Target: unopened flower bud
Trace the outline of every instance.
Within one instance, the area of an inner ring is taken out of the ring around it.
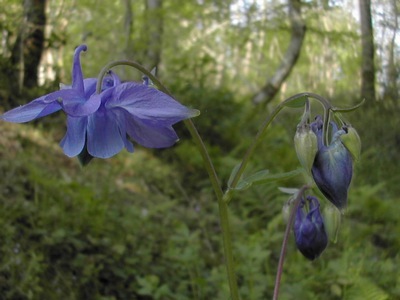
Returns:
[[[318,150],[317,137],[311,129],[309,124],[302,124],[297,127],[297,130],[294,139],[294,143],[297,156],[303,168],[309,173],[310,173],[316,154]]]
[[[361,140],[356,130],[350,125],[345,127],[347,131],[347,134],[341,135],[340,139],[344,145],[350,153],[353,159],[356,161],[359,159],[361,151]]]
[[[308,196],[307,199],[309,209],[306,213],[306,201],[302,200],[296,212],[293,228],[297,249],[309,260],[313,260],[320,256],[327,246],[328,242],[328,238],[324,226],[324,222],[319,209],[320,204],[317,198],[312,196]]]
[[[336,124],[332,122],[331,124],[333,128],[333,137],[328,147],[323,144],[322,127],[322,118],[317,118],[315,122],[311,125],[318,138],[318,150],[312,169],[312,175],[317,186],[327,199],[339,209],[341,210],[346,207],[348,190],[352,177],[353,168],[351,155],[340,139],[341,136],[347,133],[343,130],[337,130]]]

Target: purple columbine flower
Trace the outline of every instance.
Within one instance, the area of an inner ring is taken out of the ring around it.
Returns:
[[[327,246],[328,242],[328,238],[325,229],[324,222],[319,209],[320,204],[317,198],[312,196],[308,196],[307,199],[309,209],[307,213],[305,210],[306,202],[303,198],[296,212],[296,214],[293,227],[296,245],[299,250],[304,256],[310,260],[313,260],[320,256]]]
[[[60,144],[65,154],[70,157],[79,155],[86,164],[92,157],[107,158],[116,154],[124,148],[133,153],[133,146],[130,138],[145,147],[154,148],[163,148],[172,146],[178,139],[172,125],[182,120],[199,115],[199,111],[185,107],[169,96],[149,86],[133,82],[121,83],[120,79],[114,73],[110,73],[103,81],[101,94],[96,93],[97,78],[84,79],[80,62],[80,53],[88,48],[84,44],[75,49],[72,72],[72,86],[63,86],[60,90],[41,97],[25,105],[7,112],[0,117],[6,121],[20,123],[27,122],[45,116],[62,109],[67,115],[67,132]]]
[[[318,144],[318,150],[311,170],[315,183],[327,199],[334,204],[337,208],[341,210],[346,207],[347,203],[348,190],[352,177],[353,168],[351,155],[340,139],[341,135],[347,134],[346,128],[339,130],[334,122],[331,122],[332,130],[332,138],[329,146],[325,146],[323,134],[323,122],[321,117],[317,116],[315,121],[311,125],[312,129],[317,136]]]

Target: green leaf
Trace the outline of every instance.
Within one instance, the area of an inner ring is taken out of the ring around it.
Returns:
[[[288,179],[292,177],[296,176],[302,173],[303,172],[302,168],[301,168],[286,172],[274,174],[264,174],[262,177],[261,174],[257,176],[251,175],[253,176],[249,176],[254,184],[261,184],[275,181],[280,180]],[[257,172],[259,173],[261,173],[262,172]]]
[[[388,300],[389,296],[386,291],[381,288],[368,278],[364,277],[357,277],[354,281],[354,283],[348,290],[346,294],[346,299],[363,300]]]
[[[248,182],[241,180],[240,180],[236,188],[233,189],[236,190],[245,190],[251,187],[252,184]]]
[[[304,106],[306,101],[307,101],[308,97],[309,96],[305,95],[301,97],[288,101],[285,103],[284,101],[282,104],[287,107],[294,108],[300,108]]]
[[[238,184],[235,190],[243,190],[248,189],[251,185],[256,184],[263,184],[279,180],[282,180],[290,178],[302,173],[302,169],[300,168],[292,171],[274,174],[270,174],[268,170],[263,170],[255,173],[249,176],[239,180]]]
[[[231,187],[231,185],[241,165],[241,163],[238,164],[233,168],[228,181],[228,187]]]

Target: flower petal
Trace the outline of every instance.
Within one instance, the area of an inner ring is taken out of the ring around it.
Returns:
[[[172,126],[167,127],[161,125],[156,122],[149,120],[142,120],[126,113],[126,130],[129,136],[138,143],[143,146],[149,148],[166,148],[170,147],[176,143],[179,139],[177,135]]]
[[[125,121],[123,114],[118,114],[118,111],[115,111],[114,114],[117,113],[115,117],[117,118],[117,121],[120,133],[121,133],[121,137],[128,152],[134,152],[134,148],[132,143],[129,139],[128,141],[128,136],[126,128],[127,123]]]
[[[106,103],[106,108],[111,109],[119,107],[124,109],[133,115],[143,120],[145,119],[156,120],[158,121],[160,126],[169,126],[178,122],[184,119],[190,118],[199,115],[199,111],[197,110],[187,108],[169,96],[153,88],[134,82],[127,82],[119,85],[114,88],[113,95]]]
[[[13,109],[4,113],[0,118],[4,120],[9,122],[20,123],[28,122],[38,118],[46,116],[60,110],[61,108],[61,104],[55,101],[51,102],[44,101],[46,96],[36,99],[29,103]]]
[[[83,80],[84,88],[84,95],[85,99],[89,99],[96,91],[97,78],[87,78]]]
[[[313,132],[316,134],[317,138],[318,145],[318,149],[322,148],[324,146],[323,135],[323,121],[321,116],[319,115],[315,117],[315,121],[310,124],[310,126]]]
[[[348,190],[352,177],[352,162],[351,155],[340,141],[341,140],[336,140],[328,147],[324,147],[317,153],[312,170],[312,174],[315,182],[320,190],[325,196],[330,201],[340,210],[346,207]]]
[[[90,97],[89,99],[85,99],[84,95],[74,89],[64,89],[54,92],[48,95],[45,100],[48,101],[61,101],[63,109],[68,116],[77,117],[81,117],[89,115],[95,112],[99,108],[101,101],[100,97]]]
[[[92,95],[96,93],[97,78],[87,78],[83,80],[84,88],[85,99],[89,99]],[[109,72],[111,73],[108,75],[103,79],[102,90],[103,91],[110,88],[120,84],[121,82],[120,78],[113,72]]]
[[[87,139],[87,147],[89,154],[95,157],[103,158],[107,158],[111,157],[119,152],[124,148],[125,144],[123,139],[121,136],[121,132],[118,126],[118,124],[112,112],[107,111],[103,108],[102,108],[92,115],[89,116],[87,131],[88,132]]]
[[[63,149],[64,152],[67,156],[72,157],[77,155],[81,153],[85,145],[86,135],[87,117],[74,117],[68,116],[67,121],[67,130],[66,134],[60,143],[60,145]]]

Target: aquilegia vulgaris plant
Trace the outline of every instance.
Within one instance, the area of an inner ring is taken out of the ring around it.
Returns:
[[[335,212],[339,218],[348,204],[348,192],[353,175],[353,165],[359,158],[361,146],[360,139],[356,131],[344,118],[341,114],[353,111],[361,105],[346,109],[334,108],[325,98],[313,93],[301,93],[293,96],[280,103],[269,117],[265,119],[253,141],[245,153],[240,164],[233,169],[224,191],[203,141],[191,119],[199,115],[199,110],[189,108],[176,101],[162,83],[150,72],[136,62],[126,61],[112,62],[104,67],[97,78],[84,78],[80,61],[81,52],[88,50],[84,44],[76,48],[73,60],[71,85],[62,85],[59,90],[40,97],[24,105],[4,113],[0,118],[5,121],[17,123],[28,122],[61,111],[66,114],[67,130],[60,144],[65,154],[70,157],[77,157],[82,165],[86,165],[94,158],[110,158],[125,148],[130,152],[134,151],[134,143],[150,148],[169,148],[178,141],[178,137],[172,126],[182,120],[190,132],[202,157],[217,199],[228,281],[232,300],[240,299],[236,277],[232,243],[229,225],[228,205],[235,193],[248,188],[253,184],[273,181],[304,174],[307,179],[303,186],[298,189],[281,188],[291,196],[284,207],[288,212],[287,223],[276,275],[274,299],[278,298],[280,282],[287,245],[290,234],[293,230],[295,244],[301,253],[309,260],[316,260],[327,247],[330,235],[321,212],[321,205],[335,207]],[[262,139],[268,127],[283,108],[303,108],[304,112],[294,137],[295,150],[302,168],[279,174],[271,174],[265,170],[245,176],[245,169],[258,144]],[[142,83],[132,82],[123,82],[111,69],[119,64],[132,67],[144,74],[146,80]],[[311,117],[311,100],[321,103],[324,111],[323,116]]]

